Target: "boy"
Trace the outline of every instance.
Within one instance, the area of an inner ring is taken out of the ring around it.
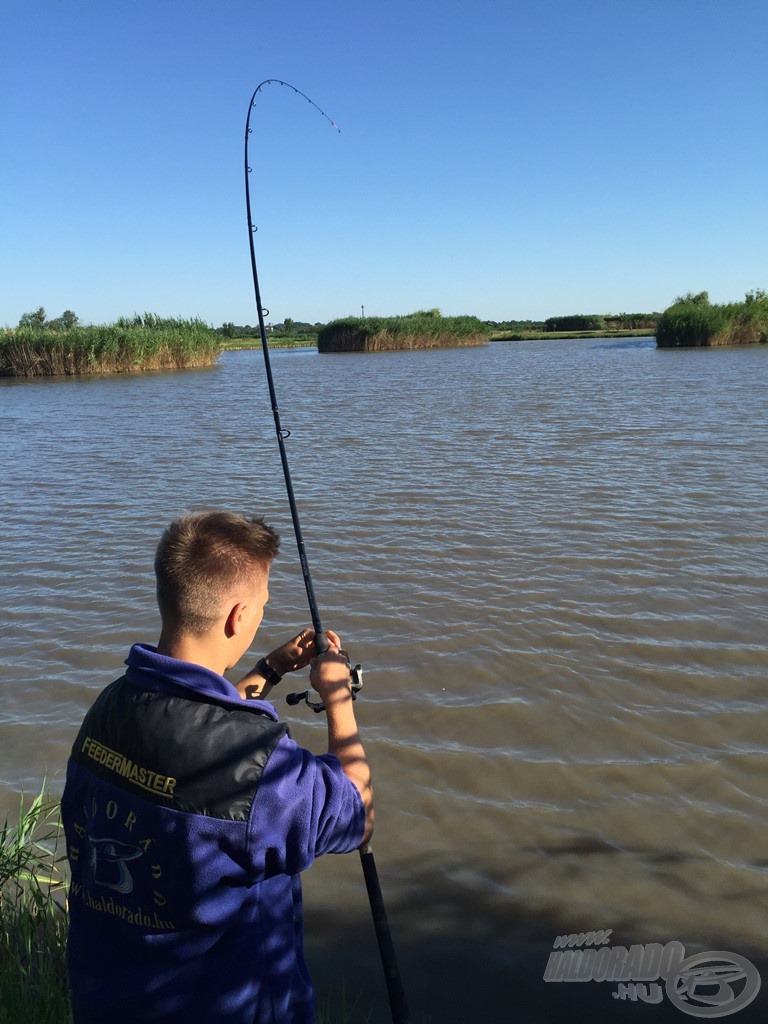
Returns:
[[[235,686],[222,676],[251,646],[268,599],[269,570],[280,543],[276,533],[262,521],[217,511],[184,517],[171,524],[160,541],[155,560],[161,631],[157,648],[136,643],[129,652],[126,674],[105,689],[87,714],[70,756],[62,807],[71,871],[68,959],[75,1024],[182,1024],[313,1024],[315,996],[303,957],[300,874],[320,854],[350,852],[369,840],[373,819],[370,773],[355,722],[348,666],[335,633],[328,631],[330,650],[314,658],[314,631],[307,629],[267,656]],[[317,757],[296,745],[264,697],[284,673],[306,667],[327,711],[328,753]]]

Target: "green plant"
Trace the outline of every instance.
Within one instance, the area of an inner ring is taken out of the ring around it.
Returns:
[[[383,318],[379,317],[349,318],[332,321],[318,332],[318,351],[370,351],[442,347],[485,343],[490,333],[489,326],[474,316],[444,317],[435,309],[397,317]]]
[[[221,352],[221,336],[200,319],[169,319],[146,313],[118,319],[113,325],[75,326],[68,329],[51,330],[46,327],[25,326],[0,332],[0,376],[26,377],[128,372],[155,369],[176,369],[185,367],[211,365]]]
[[[751,344],[768,340],[768,298],[763,290],[746,294],[745,302],[714,305],[710,304],[707,292],[686,295],[678,298],[662,315],[657,326],[657,343],[660,348],[683,347],[706,347],[724,345]]]
[[[545,321],[544,328],[546,332],[571,332],[602,331],[606,329],[606,320],[604,316],[594,314],[590,315],[583,315],[579,314],[549,318]]]
[[[66,859],[59,851],[61,827],[57,802],[46,797],[44,787],[25,809],[23,796],[19,803],[18,823],[11,824],[6,820],[0,831],[0,1022],[4,1024],[23,1020],[31,1024],[67,1024],[71,1019],[68,994],[65,956],[66,934],[65,881],[60,865]]]

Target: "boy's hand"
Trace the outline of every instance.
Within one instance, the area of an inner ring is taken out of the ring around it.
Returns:
[[[314,640],[316,635],[314,629],[307,628],[265,657],[267,664],[281,676],[308,666],[316,654]],[[341,644],[339,636],[333,630],[327,630],[326,634],[329,644],[329,651],[338,651]]]

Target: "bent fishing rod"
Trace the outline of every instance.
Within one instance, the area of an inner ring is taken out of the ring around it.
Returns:
[[[252,170],[249,160],[249,140],[252,133],[251,116],[258,95],[266,85],[277,85],[286,87],[303,98],[328,121],[336,131],[341,131],[327,114],[305,94],[290,84],[278,79],[268,79],[261,82],[254,91],[250,100],[246,122],[244,156],[246,206],[251,264],[261,343],[268,387],[288,501],[315,638],[315,646],[318,654],[328,650],[329,644],[322,626],[307,557],[288,461],[285,441],[291,433],[282,426],[276,394],[266,333],[265,319],[269,311],[263,307],[260,291],[255,252],[255,235],[257,228],[253,221],[250,194],[250,177]],[[368,842],[360,850],[361,863],[386,984],[393,1024],[412,1024],[393,944],[373,853]],[[323,702],[312,702],[307,691],[302,694],[290,694],[286,699],[292,705],[303,701],[316,712],[324,710]],[[358,665],[350,668],[353,700],[362,686],[362,668]]]

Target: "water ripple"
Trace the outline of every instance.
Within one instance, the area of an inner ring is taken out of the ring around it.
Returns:
[[[574,929],[631,919],[658,937],[734,933],[765,949],[757,905],[768,893],[764,876],[768,782],[765,610],[768,605],[768,426],[763,415],[768,349],[661,353],[645,342],[589,343],[497,344],[473,351],[318,357],[315,353],[275,353],[274,369],[307,548],[325,623],[339,629],[368,672],[360,713],[376,772],[385,858],[407,876],[407,863],[449,863],[503,899],[566,915],[581,907]],[[157,638],[151,555],[162,525],[181,510],[218,506],[264,512],[285,536],[258,653],[308,621],[303,586],[296,563],[259,353],[228,353],[213,370],[97,380],[0,383],[3,523],[0,592],[5,613],[0,671],[1,783],[7,796],[47,775],[60,787],[67,750],[83,712],[99,688],[119,674],[130,642]],[[303,742],[322,747],[323,724],[291,710],[291,730]]]

